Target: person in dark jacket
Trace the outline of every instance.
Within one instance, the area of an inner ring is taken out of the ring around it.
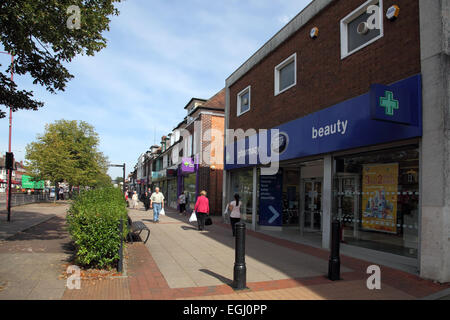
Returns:
[[[148,192],[145,192],[145,194],[143,194],[142,200],[144,204],[145,210],[145,211],[149,211],[148,210],[150,206],[150,196]]]

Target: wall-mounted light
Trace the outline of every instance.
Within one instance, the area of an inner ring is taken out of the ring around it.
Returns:
[[[312,28],[310,32],[310,36],[312,39],[316,39],[318,37],[319,33],[319,28],[315,27],[313,28]]]
[[[398,17],[400,9],[397,5],[393,5],[387,9],[386,16],[388,20],[393,21]]]

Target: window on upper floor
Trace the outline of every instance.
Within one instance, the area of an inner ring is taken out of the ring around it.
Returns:
[[[237,116],[239,116],[246,112],[250,111],[251,101],[251,86],[248,86],[248,87],[241,91],[237,96]]]
[[[341,38],[341,60],[352,54],[369,45],[382,37],[383,37],[383,0],[368,0],[341,20],[340,26]]]
[[[296,85],[297,79],[297,54],[295,53],[289,57],[275,67],[275,96],[287,90]]]

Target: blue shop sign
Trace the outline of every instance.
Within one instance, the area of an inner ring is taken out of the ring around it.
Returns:
[[[282,226],[282,171],[275,175],[261,175],[260,180],[259,187],[260,185],[259,194],[259,225],[270,226]]]
[[[422,106],[421,75],[416,75],[388,86],[380,85],[372,85],[371,90],[367,93],[322,110],[286,123],[274,128],[279,130],[279,135],[272,139],[269,129],[268,134],[257,133],[231,145],[234,150],[234,155],[228,145],[225,149],[225,166],[226,170],[267,163],[261,156],[260,148],[270,157],[272,153],[271,142],[277,138],[279,142],[279,161],[292,159],[378,144],[413,138],[422,136]],[[243,146],[239,148],[239,142]],[[251,161],[256,157],[257,161]]]

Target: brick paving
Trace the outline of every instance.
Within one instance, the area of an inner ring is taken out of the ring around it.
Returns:
[[[167,216],[158,224],[152,223],[152,213],[141,210],[130,210],[130,216],[135,220],[141,220],[151,228],[151,234],[148,243],[137,242],[127,245],[127,263],[125,276],[96,280],[82,280],[81,289],[61,288],[61,281],[57,281],[52,272],[41,271],[37,277],[35,271],[26,269],[38,263],[50,270],[51,265],[60,262],[63,257],[62,244],[68,240],[61,228],[61,215],[18,234],[8,240],[8,245],[0,244],[0,253],[3,257],[0,264],[0,299],[127,300],[257,300],[312,300],[371,299],[402,300],[419,299],[449,288],[450,284],[441,285],[398,270],[382,266],[382,290],[367,290],[365,269],[372,263],[341,255],[342,269],[342,281],[333,282],[325,278],[328,255],[328,251],[247,230],[247,242],[249,254],[247,258],[247,290],[235,291],[230,287],[234,257],[230,227],[222,223],[220,217],[214,218],[214,225],[205,232],[197,232],[194,226],[187,223],[187,217],[179,216],[174,210],[166,209]],[[22,261],[27,267],[17,274],[5,267],[14,259]],[[207,255],[198,255],[199,247],[183,245],[190,242],[200,244],[205,243],[213,248]],[[183,272],[177,279],[173,270],[167,270],[172,264],[177,264]],[[249,280],[251,270],[261,271],[261,280]],[[179,246],[168,253],[174,255],[170,259],[162,253],[171,245]],[[269,274],[277,268],[285,269],[276,275]],[[176,283],[186,281],[186,276],[192,280],[190,285]],[[295,262],[304,274],[291,267]],[[16,283],[5,288],[5,280]],[[221,257],[221,264],[215,261],[214,256]],[[284,254],[272,256],[273,251]],[[275,259],[286,261],[271,261],[265,257]],[[319,268],[312,273],[310,269]],[[24,290],[28,294],[20,295]],[[167,239],[166,245],[162,239]]]
[[[322,300],[326,299],[337,300],[381,300],[406,300],[422,298],[450,287],[450,284],[442,285],[422,279],[415,275],[382,266],[382,290],[367,290],[366,281],[368,275],[364,272],[371,263],[346,256],[341,257],[342,267],[347,271],[341,273],[342,281],[332,282],[325,277],[326,272],[319,275],[261,281],[251,281],[247,282],[248,289],[241,291],[234,291],[230,285],[230,280],[225,274],[219,279],[223,284],[202,286],[198,283],[188,287],[170,286],[172,274],[166,277],[160,268],[168,266],[167,262],[159,256],[155,260],[151,249],[157,250],[151,242],[157,242],[159,237],[163,237],[176,230],[183,230],[186,235],[180,239],[185,242],[194,237],[206,241],[204,237],[209,237],[211,232],[194,232],[193,227],[186,227],[186,217],[180,216],[174,211],[166,208],[167,217],[161,217],[161,222],[157,224],[152,223],[152,216],[151,212],[136,210],[130,210],[130,215],[134,220],[139,219],[145,223],[151,228],[152,232],[147,245],[138,242],[128,245],[128,283],[123,279],[123,287],[116,286],[114,290],[121,290],[120,294],[116,293],[115,297],[119,296],[124,299],[143,300],[292,300]],[[268,243],[278,246],[279,250],[291,250],[293,255],[297,252],[322,260],[326,265],[329,254],[326,250],[319,249],[247,230],[247,240],[258,241],[263,247]],[[64,299],[106,299],[112,295],[107,292],[112,289],[106,285],[83,283],[83,288],[76,294],[69,294],[67,289]],[[220,233],[219,227],[228,233],[230,227],[222,223],[220,218],[214,218],[215,232]],[[231,272],[233,265],[228,266]],[[185,254],[184,259],[190,259]],[[202,265],[208,265],[204,260]],[[213,237],[210,241],[216,241]]]

